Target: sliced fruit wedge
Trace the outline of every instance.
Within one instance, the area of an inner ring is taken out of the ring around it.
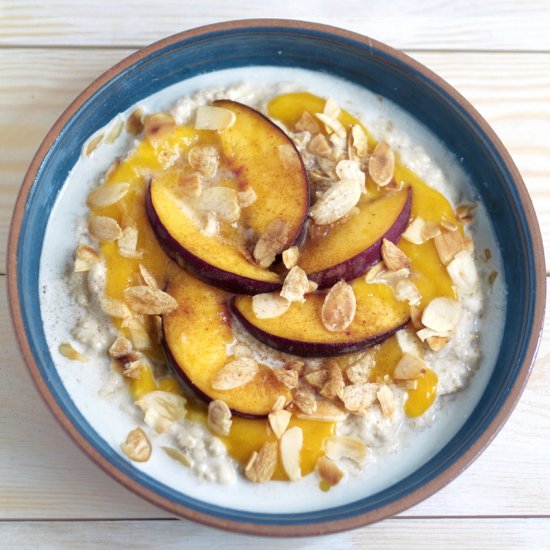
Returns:
[[[308,357],[321,357],[347,354],[380,343],[404,326],[409,320],[409,305],[395,300],[391,288],[383,284],[367,284],[362,277],[351,283],[356,299],[356,313],[352,322],[344,332],[331,332],[326,329],[321,319],[321,311],[325,297],[324,292],[307,295],[304,303],[293,302],[288,310],[278,317],[269,319],[257,319],[252,308],[252,298],[248,296],[237,296],[231,299],[230,306],[232,312],[241,324],[257,339],[267,345],[287,353]]]
[[[228,294],[221,290],[210,286],[182,271],[169,280],[166,291],[174,297],[180,306],[171,313],[163,316],[163,345],[168,359],[176,375],[201,398],[207,401],[218,399],[223,400],[235,414],[248,417],[265,416],[269,413],[278,396],[282,395],[290,402],[290,393],[277,379],[270,368],[258,363],[258,372],[248,383],[226,390],[215,390],[212,386],[214,377],[229,363],[236,358],[228,356],[227,349],[234,341],[231,325],[231,316],[227,307]]]
[[[399,191],[358,205],[359,212],[355,213],[346,221],[331,228],[328,234],[315,239],[309,239],[301,250],[298,265],[307,273],[309,278],[317,282],[320,288],[330,287],[340,280],[352,280],[362,275],[374,264],[381,260],[381,246],[384,238],[396,243],[407,226],[411,212],[412,190],[408,187]]]

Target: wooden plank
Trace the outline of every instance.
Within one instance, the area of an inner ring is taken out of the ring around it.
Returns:
[[[164,550],[187,548],[195,550],[209,550],[216,547],[232,550],[261,547],[267,550],[281,550],[289,548],[299,548],[303,550],[357,550],[374,547],[379,550],[420,547],[424,550],[477,550],[484,548],[527,550],[549,548],[550,518],[503,518],[471,519],[443,518],[438,519],[392,519],[350,532],[318,537],[274,539],[263,537],[250,537],[215,530],[185,521],[55,522],[7,522],[0,524],[0,540],[5,548],[17,548],[23,550],[37,548],[65,548],[78,549],[130,547],[135,550],[158,547],[161,543]]]
[[[463,2],[428,0],[420,3],[397,0],[390,2],[364,2],[357,0],[323,2],[322,6],[315,0],[304,0],[298,3],[287,0],[276,3],[248,2],[225,2],[221,0],[207,0],[193,3],[168,0],[161,2],[90,0],[75,7],[71,0],[52,0],[44,4],[30,0],[4,0],[0,22],[0,45],[62,45],[141,46],[167,36],[190,28],[221,21],[248,18],[286,18],[306,20],[338,26],[362,33],[401,49],[550,50],[550,13],[545,0],[526,0],[519,2],[512,0],[470,0]]]
[[[547,183],[550,179],[550,112],[548,108],[550,100],[550,54],[525,54],[431,53],[412,52],[417,59],[434,70],[458,89],[476,106],[494,128],[510,151],[522,174],[535,202],[546,246],[547,264],[550,265],[550,193]],[[36,149],[51,125],[73,98],[96,77],[113,64],[129,54],[133,50],[41,50],[17,49],[0,50],[0,72],[3,84],[0,88],[0,243],[6,240],[10,215],[20,183]],[[4,250],[0,248],[0,266],[5,262]]]
[[[75,446],[56,423],[37,393],[19,355],[8,318],[4,277],[0,277],[0,342],[3,353],[4,376],[0,389],[0,400],[3,412],[0,431],[0,520],[33,519],[71,519],[160,518],[168,515],[126,491],[90,462]],[[550,515],[550,444],[550,412],[548,405],[550,398],[550,314],[549,310],[538,361],[520,402],[505,427],[479,459],[456,480],[437,494],[405,513],[404,517],[441,516],[509,516]],[[3,540],[0,522],[0,542]]]

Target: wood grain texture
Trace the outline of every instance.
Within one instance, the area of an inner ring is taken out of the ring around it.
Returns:
[[[170,0],[159,2],[92,0],[75,5],[71,0],[51,0],[47,2],[36,2],[32,0],[2,0],[0,24],[0,45],[31,45],[142,46],[169,35],[198,26],[228,20],[247,18],[286,18],[304,20],[340,26],[388,43],[400,49],[536,50],[550,51],[550,13],[546,0],[469,0],[461,2],[442,0],[376,2],[372,0],[323,1],[303,0],[299,2],[283,1],[276,3],[255,2],[251,0],[236,2],[223,2],[219,0],[205,0],[193,3]]]
[[[40,398],[19,355],[8,318],[5,294],[5,277],[0,277],[0,340],[3,352],[3,379],[9,383],[0,384],[0,401],[3,411],[0,424],[0,520],[33,519],[75,519],[160,518],[167,514],[126,491],[89,461],[62,431]],[[550,444],[550,410],[547,405],[550,399],[550,314],[548,313],[538,361],[518,406],[503,429],[478,460],[452,483],[435,495],[404,513],[403,517],[442,516],[550,516]]]
[[[368,527],[350,532],[320,537],[273,539],[262,537],[246,537],[214,530],[183,521],[97,522],[7,522],[0,525],[0,543],[3,548],[33,549],[37,547],[44,549],[70,548],[76,550],[84,549],[129,547],[135,550],[161,547],[165,550],[187,548],[195,550],[209,550],[218,547],[228,550],[240,550],[244,548],[261,548],[267,550],[285,550],[289,548],[304,550],[362,550],[366,548],[381,550],[390,550],[420,547],[424,550],[475,550],[492,548],[522,550],[547,549],[550,532],[550,518],[513,518],[433,519],[390,519]]]

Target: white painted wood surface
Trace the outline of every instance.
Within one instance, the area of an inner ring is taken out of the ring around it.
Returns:
[[[209,0],[191,5],[180,0],[163,0],[155,2],[90,0],[85,3],[61,1],[0,0],[0,244],[0,273],[4,273],[5,245],[11,212],[23,174],[45,133],[69,102],[99,74],[140,46],[169,34],[201,24],[245,17],[290,17],[325,22],[362,32],[401,48],[448,80],[486,117],[510,151],[525,180],[539,215],[546,249],[550,250],[550,29],[550,4],[546,1],[483,0],[410,2],[330,1],[281,2],[276,5],[239,1],[230,5],[220,0]],[[550,328],[545,329],[537,362],[519,405],[491,445],[472,466],[442,491],[395,519],[349,533],[316,539],[277,541],[224,534],[189,522],[168,520],[168,515],[123,489],[88,460],[67,437],[44,406],[18,354],[8,317],[4,277],[0,275],[0,346],[4,368],[0,394],[0,548],[86,548],[122,545],[137,547],[242,548],[254,547],[345,548],[409,548],[413,543],[424,548],[550,548]]]

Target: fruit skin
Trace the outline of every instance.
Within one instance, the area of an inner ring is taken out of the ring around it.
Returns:
[[[251,335],[266,345],[286,353],[307,357],[327,357],[341,355],[367,348],[384,341],[407,324],[410,318],[408,304],[396,301],[390,288],[383,284],[369,285],[361,278],[352,282],[357,302],[355,318],[346,330],[338,333],[328,331],[321,322],[321,309],[324,299],[324,293],[307,294],[305,304],[293,303],[287,312],[274,319],[256,319],[251,306],[251,298],[246,296],[233,296],[229,302],[229,308],[232,314]]]
[[[331,287],[340,280],[352,280],[364,274],[373,265],[381,260],[381,248],[383,239],[387,239],[396,244],[399,240],[401,235],[408,225],[411,211],[412,199],[412,190],[408,187],[408,196],[402,209],[389,229],[383,234],[375,242],[359,253],[337,264],[318,271],[311,271],[298,260],[298,264],[305,269],[309,279],[313,280],[318,284],[320,289]]]

